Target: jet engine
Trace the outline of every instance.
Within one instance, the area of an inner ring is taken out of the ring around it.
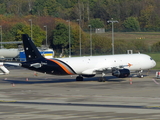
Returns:
[[[113,70],[112,75],[117,77],[120,78],[124,78],[129,76],[130,75],[130,71],[127,69],[119,69],[114,71]]]
[[[91,75],[83,74],[81,75],[84,77],[94,77],[96,75],[94,74],[89,74]]]

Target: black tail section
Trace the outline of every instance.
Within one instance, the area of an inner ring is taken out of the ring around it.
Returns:
[[[22,34],[23,44],[25,52],[26,58],[27,63],[29,61],[37,60],[43,58],[44,58],[40,53],[34,44],[30,37],[26,34]]]

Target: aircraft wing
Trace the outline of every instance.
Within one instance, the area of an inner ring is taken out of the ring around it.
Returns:
[[[103,73],[107,73],[112,72],[112,71],[121,69],[132,66],[133,65],[128,63],[127,65],[114,66],[104,67],[97,67],[92,69],[88,69],[82,72],[82,74],[94,74]]]
[[[95,68],[95,71],[100,72],[111,71],[125,68],[128,69],[128,67],[131,67],[133,65],[129,63],[125,65],[113,66],[103,67]]]
[[[108,68],[98,68],[88,69],[82,72],[82,74],[95,74],[104,72],[105,73],[112,71],[112,68],[110,67],[106,67]]]

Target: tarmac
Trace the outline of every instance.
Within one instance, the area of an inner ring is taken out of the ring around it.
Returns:
[[[18,67],[7,67],[10,71],[10,75],[0,75],[0,119],[3,120],[160,120],[160,79],[155,78],[156,71],[144,72],[144,78],[139,78],[131,76],[127,78],[117,78],[109,74],[105,77],[108,79],[106,82],[98,82],[98,76],[91,78],[85,78],[84,81],[79,82],[75,81],[76,76],[59,76],[49,75],[41,73],[36,73],[33,71]]]

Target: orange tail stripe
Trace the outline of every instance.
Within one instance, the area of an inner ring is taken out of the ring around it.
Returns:
[[[49,59],[50,60],[56,63],[68,74],[72,75],[74,74],[70,72],[67,68],[57,61]]]

